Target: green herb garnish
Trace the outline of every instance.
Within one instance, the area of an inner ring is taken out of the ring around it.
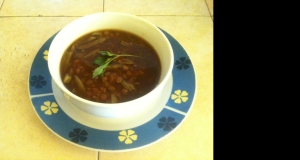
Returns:
[[[106,68],[109,64],[111,62],[115,59],[121,57],[121,56],[125,56],[138,57],[138,56],[126,54],[122,54],[118,55],[119,54],[113,54],[107,51],[99,51],[99,52],[101,56],[96,58],[93,62],[95,64],[100,66],[96,68],[93,73],[93,78],[94,78],[99,75],[102,76],[103,76],[103,74]]]

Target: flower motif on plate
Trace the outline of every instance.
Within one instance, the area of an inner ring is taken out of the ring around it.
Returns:
[[[177,125],[177,123],[176,123],[174,118],[170,117],[163,117],[159,119],[158,127],[161,128],[163,128],[164,131],[170,131],[176,127]]]
[[[31,77],[30,80],[30,86],[32,86],[39,89],[40,88],[41,88],[47,84],[47,82],[43,76],[39,75],[35,76],[37,75],[35,75]]]
[[[41,105],[41,112],[42,110],[45,114],[50,115],[52,115],[53,112],[55,114],[59,111],[58,106],[56,102],[52,102],[52,103],[49,101],[45,101],[43,105]]]
[[[186,91],[177,90],[171,95],[171,99],[174,100],[175,103],[180,104],[183,102],[186,102],[188,99],[188,92]]]
[[[43,52],[44,58],[47,62],[48,60],[48,50],[46,50]]]
[[[87,137],[88,133],[84,130],[79,129],[81,128],[77,128],[73,129],[73,131],[69,132],[69,138],[71,138],[71,141],[77,143],[81,142],[85,142],[87,139]]]
[[[138,137],[138,135],[136,135],[134,130],[124,130],[120,132],[118,138],[120,142],[125,142],[125,144],[132,144],[134,140],[135,141],[136,141]]]
[[[185,57],[181,57],[181,58],[178,59],[180,60],[176,60],[175,65],[178,67],[176,68],[180,70],[184,69],[184,70],[188,69],[190,64],[191,64],[191,61]]]

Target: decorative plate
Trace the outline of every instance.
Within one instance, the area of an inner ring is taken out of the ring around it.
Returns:
[[[171,44],[174,54],[174,66],[172,72],[172,76],[165,88],[166,95],[161,98],[157,105],[156,109],[150,109],[138,115],[121,119],[109,119],[97,117],[84,112],[63,100],[60,90],[52,83],[52,79],[48,69],[47,60],[48,50],[52,41],[56,34],[49,38],[43,45],[38,52],[31,66],[29,78],[29,95],[36,113],[41,120],[50,130],[63,139],[78,146],[99,151],[128,151],[145,147],[158,141],[171,134],[181,124],[188,114],[191,109],[195,97],[196,83],[195,74],[193,66],[188,55],[180,44],[169,34],[166,31],[162,30]]]

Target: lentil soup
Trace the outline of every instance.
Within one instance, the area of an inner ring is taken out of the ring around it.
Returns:
[[[154,89],[157,84],[160,77],[161,70],[161,66],[159,58],[156,52],[152,46],[142,38],[131,33],[119,30],[99,30],[83,36],[74,41],[65,52],[60,63],[60,68],[61,78],[66,88],[76,95],[80,97],[91,101],[105,103],[118,103],[132,100],[142,96]],[[103,71],[100,75],[94,76],[93,75],[94,70],[100,66],[95,63],[95,59],[102,56],[103,51],[111,53],[119,57],[113,59],[110,63],[103,67]],[[131,56],[118,56],[126,54]]]

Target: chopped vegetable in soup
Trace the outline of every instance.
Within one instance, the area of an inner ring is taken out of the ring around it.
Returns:
[[[83,36],[73,42],[65,52],[61,61],[60,67],[61,73],[61,78],[66,88],[79,97],[96,102],[107,103],[117,103],[129,101],[140,97],[151,91],[157,84],[160,77],[161,67],[160,61],[156,52],[152,46],[142,38],[128,32],[117,30],[100,30]]]

